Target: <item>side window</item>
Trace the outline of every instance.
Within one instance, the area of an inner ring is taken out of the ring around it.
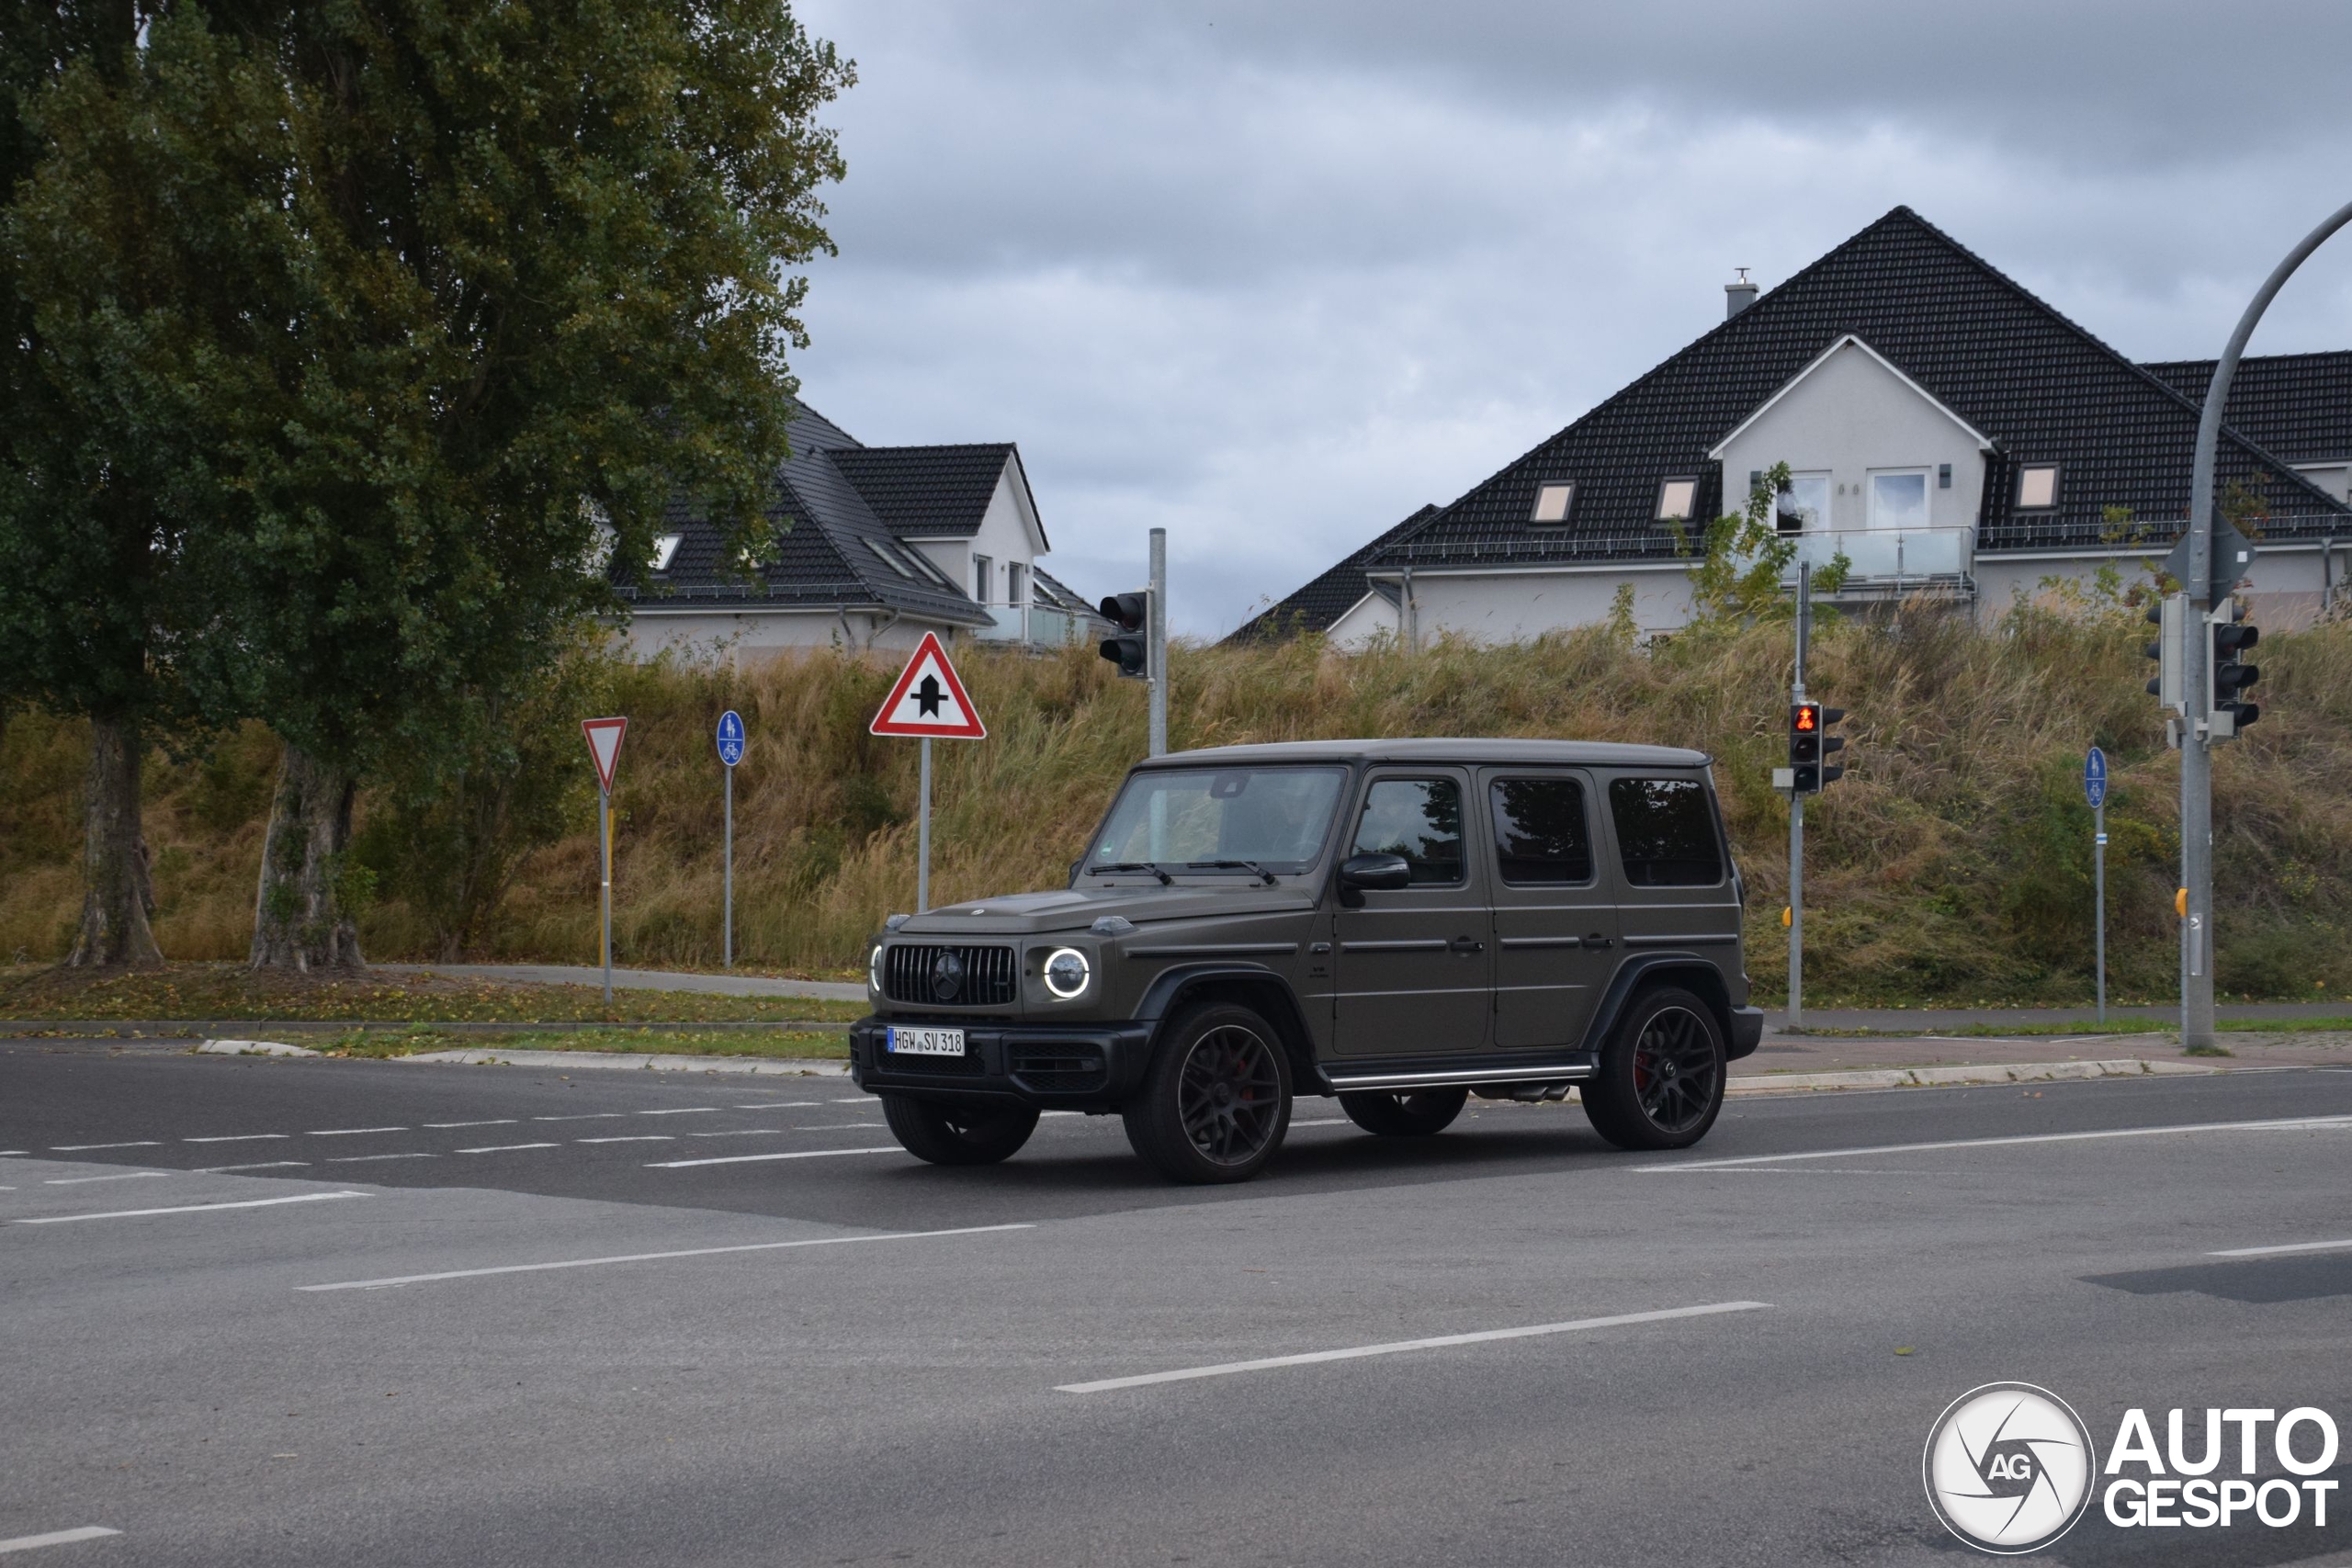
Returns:
[[[1352,846],[1352,853],[1391,853],[1403,856],[1412,867],[1412,885],[1459,885],[1464,874],[1462,801],[1459,785],[1452,779],[1380,779],[1371,785]]]
[[[1705,791],[1698,781],[1690,779],[1618,778],[1610,784],[1611,807],[1628,883],[1635,886],[1693,886],[1716,885],[1724,878],[1720,848]]]
[[[1594,877],[1583,790],[1577,779],[1556,778],[1498,779],[1490,784],[1490,802],[1499,872],[1503,883],[1514,886],[1566,886],[1589,882]]]

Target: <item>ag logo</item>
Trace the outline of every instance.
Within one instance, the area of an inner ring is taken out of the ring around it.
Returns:
[[[2097,1458],[2088,1431],[2069,1406],[2047,1391],[2027,1383],[2001,1382],[1973,1389],[1947,1408],[1931,1429],[1922,1462],[1926,1490],[1938,1518],[1962,1540],[1988,1553],[2030,1553],[2058,1540],[2078,1521],[2089,1504]]]

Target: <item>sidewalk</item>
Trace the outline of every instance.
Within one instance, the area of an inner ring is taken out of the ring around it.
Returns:
[[[855,1001],[866,998],[866,987],[858,983],[766,978],[761,976],[616,968],[611,972],[614,988],[644,989],[741,996],[802,998]],[[390,972],[443,975],[501,981],[601,987],[605,972],[598,966],[542,964],[381,964],[373,966]]]
[[[1903,1033],[1938,1032],[1967,1027],[2018,1027],[2055,1025],[2094,1025],[2098,1015],[2091,1006],[2063,1008],[1806,1009],[1804,1021],[1807,1031],[1882,1031]],[[2292,1021],[2352,1017],[2352,1002],[2336,1002],[2224,1004],[2216,1009],[2222,1021]],[[2107,1010],[2109,1022],[2152,1022],[2177,1028],[2178,1007],[2167,1006],[2110,1006]],[[1786,1032],[1785,1010],[1766,1010],[1767,1037]]]

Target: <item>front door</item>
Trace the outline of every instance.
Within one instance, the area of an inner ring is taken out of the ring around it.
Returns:
[[[1575,1050],[1583,1043],[1593,1011],[1618,962],[1618,911],[1596,856],[1590,776],[1567,770],[1497,770],[1482,773],[1486,835],[1494,847],[1494,1022],[1496,1048]]]
[[[1395,853],[1412,867],[1412,883],[1402,890],[1364,892],[1363,908],[1340,908],[1334,918],[1338,964],[1334,1047],[1338,1056],[1426,1055],[1478,1052],[1487,1044],[1491,976],[1484,856],[1466,853],[1468,774],[1459,769],[1376,772],[1369,777],[1347,853]]]

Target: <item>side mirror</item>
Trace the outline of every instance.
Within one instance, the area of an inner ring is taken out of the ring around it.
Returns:
[[[1362,893],[1368,890],[1400,890],[1408,886],[1411,880],[1411,867],[1403,856],[1388,853],[1360,853],[1343,861],[1338,874],[1342,903],[1350,908],[1362,907]]]

